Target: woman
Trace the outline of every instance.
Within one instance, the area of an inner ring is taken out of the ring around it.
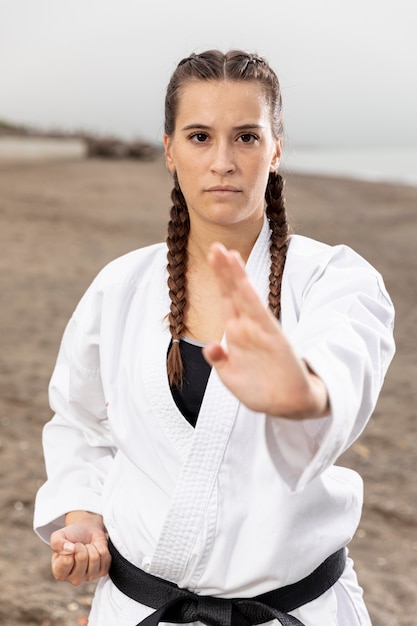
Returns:
[[[43,431],[48,480],[37,495],[35,529],[51,545],[53,575],[74,584],[99,578],[89,624],[134,626],[149,616],[147,623],[203,621],[208,624],[254,624],[276,619],[282,624],[356,626],[370,623],[346,547],[358,526],[362,503],[362,482],[356,472],[332,465],[360,434],[373,411],[393,351],[393,308],[378,272],[346,246],[331,247],[300,236],[289,236],[278,168],[282,144],[281,95],[277,77],[263,58],[241,52],[210,51],[181,60],[167,88],[164,144],[166,161],[174,180],[167,244],[157,244],[128,254],[105,267],[83,297],[67,327],[50,386],[51,405],[56,414]]]

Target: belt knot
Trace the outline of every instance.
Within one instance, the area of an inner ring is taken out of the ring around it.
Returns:
[[[296,618],[262,603],[251,599],[245,600],[218,598],[211,596],[199,596],[181,589],[181,594],[171,599],[141,622],[139,626],[157,626],[161,621],[173,623],[186,623],[199,621],[208,626],[250,626],[263,623],[275,619],[283,626],[302,626],[301,622]]]

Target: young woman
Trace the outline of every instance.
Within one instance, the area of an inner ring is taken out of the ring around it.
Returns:
[[[90,625],[110,626],[167,621],[246,626],[276,619],[283,625],[350,626],[371,624],[346,548],[357,527],[362,507],[362,482],[356,472],[332,465],[360,434],[373,411],[393,351],[393,309],[379,273],[347,246],[332,247],[288,232],[282,192],[284,183],[278,172],[282,143],[281,96],[277,77],[263,58],[243,52],[210,51],[181,60],[171,79],[166,95],[165,160],[174,180],[167,242],[131,252],[104,268],[84,295],[67,327],[50,386],[51,406],[56,414],[43,431],[48,479],[36,498],[35,529],[52,547],[52,567],[55,578],[77,584],[100,577],[90,617]]]

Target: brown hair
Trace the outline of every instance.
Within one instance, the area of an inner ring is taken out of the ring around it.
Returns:
[[[210,50],[199,54],[193,54],[180,61],[169,82],[165,100],[165,133],[170,137],[174,132],[179,99],[182,90],[188,81],[210,81],[229,80],[258,82],[263,86],[270,109],[272,129],[277,140],[283,135],[281,90],[277,76],[263,57],[241,51],[232,51],[225,54],[216,50]],[[173,342],[168,354],[167,367],[170,384],[178,387],[182,386],[183,370],[179,342],[186,329],[184,320],[187,303],[187,287],[186,278],[189,225],[188,209],[177,178],[174,173],[174,187],[171,194],[172,205],[168,227],[167,245],[168,249],[168,284],[171,303],[168,317],[170,330]],[[269,307],[279,319],[281,310],[280,301],[282,276],[285,262],[289,232],[283,194],[283,179],[278,173],[270,173],[265,193],[266,207],[266,214],[269,221],[271,233],[270,240],[271,267],[269,278]]]

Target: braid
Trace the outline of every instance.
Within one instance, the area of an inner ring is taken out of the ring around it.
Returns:
[[[271,268],[269,278],[269,306],[276,317],[280,319],[281,309],[281,289],[282,279],[288,245],[289,231],[284,201],[283,191],[284,183],[282,176],[274,172],[270,173],[265,195],[267,205],[266,212],[269,221],[271,233],[270,242]]]
[[[187,261],[187,244],[190,225],[188,212],[185,200],[179,185],[176,175],[174,175],[175,185],[171,193],[172,205],[168,227],[167,243],[168,249],[167,257],[168,285],[171,304],[168,316],[169,326],[173,342],[167,358],[167,368],[170,385],[181,387],[183,375],[183,365],[180,350],[179,341],[186,330],[184,320],[187,297],[186,273]]]

